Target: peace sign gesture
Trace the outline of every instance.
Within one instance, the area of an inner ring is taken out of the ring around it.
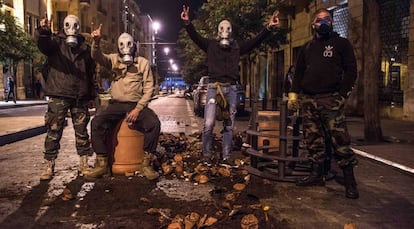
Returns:
[[[183,6],[183,10],[181,14],[181,18],[184,22],[185,24],[189,24],[190,19],[189,18],[189,9],[188,5],[187,8],[184,4]]]
[[[51,25],[51,21],[48,20],[48,17],[46,11],[45,13],[45,17],[41,19],[39,23],[41,27],[45,29],[50,30]]]
[[[101,32],[102,24],[100,24],[98,28],[92,31],[91,35],[94,41],[94,42],[98,44],[101,38]],[[92,25],[92,30],[94,26],[93,27],[93,22]]]
[[[279,21],[279,11],[276,10],[271,17],[268,23],[268,27],[270,27],[268,28],[276,26],[278,27],[280,26]]]

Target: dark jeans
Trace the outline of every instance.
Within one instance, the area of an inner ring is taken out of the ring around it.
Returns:
[[[14,95],[12,97],[14,102],[16,103],[16,96],[14,90],[8,90],[6,98],[6,102],[8,102],[10,99],[11,95]]]
[[[91,134],[92,146],[96,154],[110,156],[110,143],[107,141],[112,141],[114,130],[118,123],[123,120],[128,112],[135,108],[136,104],[135,102],[111,102],[106,109],[100,111],[92,120],[91,125],[92,130]],[[144,134],[144,150],[147,152],[152,153],[156,151],[157,146],[160,133],[161,125],[157,115],[156,115],[154,111],[147,107],[141,110],[137,119],[132,125],[132,128],[141,132]]]

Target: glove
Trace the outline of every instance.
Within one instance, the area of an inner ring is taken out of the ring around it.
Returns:
[[[300,104],[298,98],[298,94],[293,92],[289,92],[288,95],[288,110],[298,110],[300,108]]]

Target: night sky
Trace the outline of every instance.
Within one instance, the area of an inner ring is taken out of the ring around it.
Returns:
[[[183,26],[180,16],[182,10],[182,6],[185,5],[190,6],[190,19],[194,19],[193,13],[207,0],[135,0],[140,7],[142,13],[149,14],[153,20],[159,21],[161,23],[161,27],[159,32],[160,40],[163,40],[167,42],[174,42],[177,40],[179,31]]]

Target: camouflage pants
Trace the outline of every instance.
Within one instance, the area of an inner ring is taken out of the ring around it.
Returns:
[[[71,115],[73,126],[75,131],[76,149],[79,156],[91,154],[91,148],[87,126],[90,120],[90,115],[88,109],[88,105],[89,101],[85,100],[80,100],[65,98],[50,97],[48,103],[48,109],[45,116],[45,125],[47,129],[45,144],[45,153],[44,158],[48,160],[56,159],[60,148],[60,141],[62,137],[66,115],[69,109]]]
[[[350,164],[356,165],[357,161],[354,153],[350,146],[351,139],[348,131],[344,113],[345,98],[337,93],[312,96],[306,95],[301,98],[303,113],[303,127],[305,139],[305,143],[309,151],[310,160],[317,163],[323,163],[326,157],[325,146],[326,138],[330,137],[333,149],[333,156],[341,168],[345,167]]]

